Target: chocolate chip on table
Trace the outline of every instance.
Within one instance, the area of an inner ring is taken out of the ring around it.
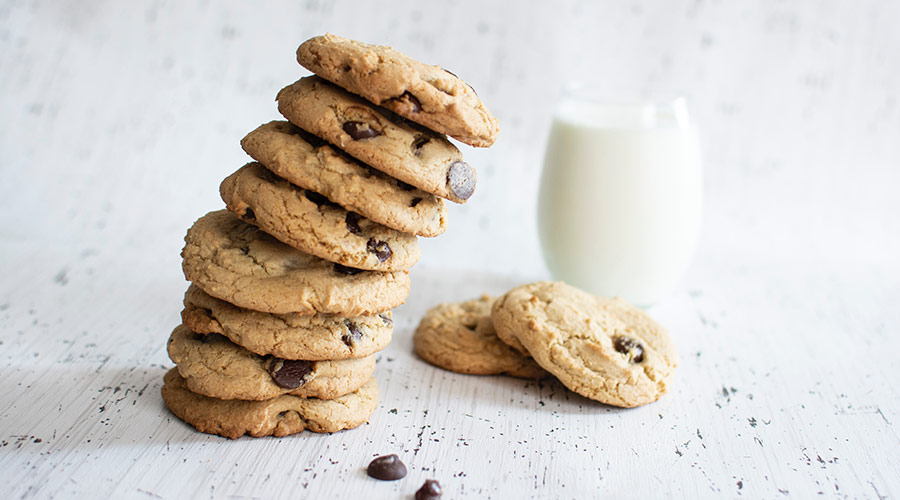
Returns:
[[[447,182],[451,192],[460,199],[465,200],[469,198],[474,192],[476,181],[476,175],[473,169],[466,163],[461,161],[457,161],[450,165],[447,176]]]
[[[371,477],[376,479],[388,481],[400,479],[406,476],[407,472],[406,467],[396,454],[378,457],[371,461],[367,468],[367,474]]]
[[[334,265],[334,271],[338,273],[349,275],[354,275],[363,272],[363,270],[346,266],[336,263]]]
[[[415,197],[411,200],[410,207],[416,207],[423,199],[419,197]]]
[[[355,121],[348,121],[343,124],[342,128],[353,140],[362,140],[371,138],[381,135],[378,131],[372,128],[366,123]]]
[[[383,320],[384,324],[389,325],[393,324],[393,322],[391,318],[385,314],[382,313],[382,314],[377,315]]]
[[[387,242],[381,241],[374,238],[370,238],[367,243],[367,251],[374,254],[378,258],[379,262],[384,262],[392,256],[392,251]]]
[[[614,348],[617,352],[628,355],[630,363],[641,363],[643,360],[643,346],[630,337],[618,336],[613,339]]]
[[[363,335],[359,328],[357,324],[346,319],[344,323],[348,330],[349,333],[342,335],[342,341],[349,347],[353,345],[357,341],[361,339]]]
[[[415,500],[435,500],[441,498],[442,494],[442,490],[437,480],[427,479],[415,494]]]
[[[345,223],[348,231],[353,234],[360,235],[362,231],[359,225],[359,221],[363,218],[360,214],[353,212],[348,212],[345,218]]]
[[[314,362],[303,360],[288,360],[277,358],[272,358],[268,364],[267,369],[274,382],[281,387],[289,389],[296,389],[305,383],[304,377],[314,370]]]

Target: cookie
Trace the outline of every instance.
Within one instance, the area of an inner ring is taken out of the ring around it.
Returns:
[[[464,162],[461,153],[442,135],[411,124],[382,108],[377,108],[366,101],[320,78],[314,76],[301,79],[280,91],[277,97],[279,111],[293,124],[335,145],[359,160],[393,177],[433,194],[458,203],[464,203],[474,192],[477,176],[474,169]]]
[[[340,207],[318,193],[300,188],[278,177],[255,161],[239,169],[221,182],[220,193],[229,210],[245,221],[257,226],[286,244],[310,254],[347,266],[366,270],[395,271],[406,270],[412,267],[421,255],[417,239],[414,235],[393,230]]]
[[[472,87],[447,70],[419,62],[389,47],[363,43],[329,34],[312,38],[301,44],[297,51],[297,59],[300,64],[317,75],[419,124],[473,146],[488,147],[494,143],[499,130],[496,118],[488,111]]]
[[[271,356],[259,356],[235,344],[221,334],[201,334],[193,332],[183,325],[178,325],[171,334],[167,347],[169,357],[177,366],[179,372],[192,392],[221,399],[263,400],[286,394],[302,397],[313,397],[321,399],[333,399],[356,390],[371,377],[375,367],[374,356],[341,360],[310,361],[306,360],[288,360]]]
[[[198,219],[187,232],[182,254],[185,277],[210,295],[243,308],[278,314],[293,313],[308,315],[319,313],[337,314],[349,317],[380,313],[391,309],[403,303],[408,295],[410,282],[406,271],[390,272],[362,271],[326,261],[300,251],[284,244],[255,227],[242,221],[226,210],[212,212]]]
[[[633,407],[653,402],[666,392],[677,364],[677,354],[667,332],[645,313],[622,300],[597,297],[563,283],[539,282],[515,288],[497,300],[492,309],[492,320],[499,336],[503,340],[514,339],[532,355],[537,363],[555,376],[570,389],[584,396],[607,404],[624,407]]]
[[[525,378],[542,378],[550,375],[530,358],[509,347],[498,339],[490,317],[493,298],[486,295],[478,299],[457,303],[443,303],[429,310],[421,320],[413,336],[413,340],[416,353],[427,362],[456,373],[487,375],[502,374]]]
[[[309,430],[314,432],[329,433],[357,427],[366,422],[377,406],[379,392],[374,377],[356,391],[332,400],[324,400],[286,395],[262,401],[224,400],[208,397],[191,392],[177,370],[173,368],[165,376],[161,392],[166,405],[172,413],[201,432],[218,435],[233,439],[249,434],[254,437],[269,436],[281,437]]]
[[[365,357],[374,354],[387,346],[391,339],[393,328],[392,316],[390,311],[372,315],[347,318],[331,314],[320,314],[309,316],[293,314],[269,314],[241,308],[210,296],[192,284],[184,295],[184,309],[181,314],[183,324],[193,332],[208,334],[223,334],[233,342],[256,354],[274,356],[287,359],[328,360]]]
[[[240,144],[247,153],[277,175],[296,185],[320,194],[349,211],[355,212],[373,221],[402,232],[428,237],[438,236],[446,230],[447,205],[438,197],[395,179],[365,165],[286,121],[272,121],[259,127],[244,137]]]

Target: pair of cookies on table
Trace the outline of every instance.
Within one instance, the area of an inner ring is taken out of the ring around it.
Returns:
[[[614,406],[633,407],[653,402],[666,392],[677,363],[677,355],[667,331],[641,310],[618,298],[612,299],[595,296],[561,282],[539,282],[517,287],[495,300],[488,296],[466,302],[440,305],[427,312],[414,333],[414,346],[420,357],[432,364],[455,372],[473,374],[504,374],[526,378],[556,377],[568,388],[586,397]]]
[[[278,109],[288,121],[272,121],[249,133],[240,144],[254,160],[227,177],[219,187],[227,209],[206,214],[189,229],[182,254],[185,277],[192,283],[185,296],[182,324],[172,332],[167,351],[177,367],[166,375],[162,395],[172,412],[199,430],[234,438],[245,434],[282,436],[302,431],[330,432],[362,425],[377,406],[378,390],[372,375],[375,368],[374,354],[389,343],[393,325],[390,309],[404,302],[409,292],[409,270],[419,258],[418,236],[434,237],[446,230],[445,198],[461,204],[473,194],[477,175],[444,133],[474,146],[489,147],[498,132],[496,122],[469,86],[447,71],[415,61],[391,49],[327,35],[305,41],[297,51],[298,62],[318,75],[304,78],[278,92]]]

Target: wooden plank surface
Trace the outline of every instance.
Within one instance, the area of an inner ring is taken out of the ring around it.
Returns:
[[[744,497],[753,498],[896,498],[900,493],[899,380],[900,287],[899,108],[900,68],[891,64],[900,44],[897,3],[871,1],[835,4],[762,2],[754,9],[725,3],[525,2],[513,10],[504,2],[419,3],[285,2],[268,6],[195,2],[95,2],[6,2],[0,5],[0,479],[4,498],[409,498],[427,477],[440,480],[447,498]],[[276,90],[303,74],[292,58],[297,42],[325,31],[391,44],[468,77],[501,120],[501,139],[492,150],[463,150],[479,171],[479,187],[469,204],[450,207],[448,233],[422,243],[423,257],[412,273],[412,295],[395,313],[395,340],[380,354],[376,373],[382,401],[367,425],[345,433],[231,441],[195,432],[166,411],[158,391],[169,362],[164,343],[178,320],[184,289],[179,254],[185,229],[204,212],[219,208],[218,182],[246,160],[237,143],[248,130],[277,116],[273,100]],[[707,159],[704,231],[695,261],[676,291],[649,312],[671,331],[682,358],[673,391],[655,404],[629,411],[611,408],[574,395],[557,383],[451,374],[422,362],[412,352],[411,333],[424,311],[438,303],[494,293],[546,276],[533,218],[543,145],[556,89],[568,79],[614,72],[632,82],[667,82],[692,89]],[[370,480],[363,470],[372,457],[398,453],[411,470],[407,479],[390,484]]]

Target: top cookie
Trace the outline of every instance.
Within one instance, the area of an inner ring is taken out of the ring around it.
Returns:
[[[322,140],[285,121],[272,121],[259,127],[245,136],[241,143],[244,150],[271,171],[294,184],[322,195],[346,209],[391,228],[407,233],[429,237],[439,236],[446,228],[446,206],[443,199],[392,178],[363,164],[335,149]]]
[[[633,407],[653,402],[666,392],[677,363],[677,354],[666,330],[642,311],[621,300],[597,297],[563,283],[539,282],[515,288],[495,302],[492,311],[492,319],[500,339],[512,338],[518,341],[542,367],[553,374],[570,389],[584,396],[607,404],[624,407]]]
[[[344,88],[417,123],[476,147],[490,147],[494,142],[499,130],[496,118],[488,111],[471,86],[441,67],[428,65],[415,60],[389,47],[363,43],[330,34],[310,38],[297,49],[297,62],[314,73]]]
[[[517,377],[539,379],[549,375],[531,359],[516,351],[499,340],[495,332],[490,315],[494,298],[485,295],[478,299],[470,300],[458,303],[443,303],[431,309],[424,315],[413,336],[414,347],[418,355],[428,362],[447,370],[459,373],[486,375],[505,374]]]
[[[242,221],[225,209],[207,214],[196,221],[186,234],[182,254],[184,276],[210,295],[247,309],[278,314],[292,313],[305,314],[326,313],[340,314],[349,317],[383,312],[402,304],[408,295],[410,282],[406,271],[388,272],[362,271],[326,261],[300,251],[282,243],[253,226]]]
[[[464,203],[474,192],[477,174],[463,159],[459,150],[442,135],[409,122],[350,93],[318,77],[312,76],[303,78],[279,91],[277,98],[279,112],[292,123],[312,134],[322,138],[370,166],[425,191],[458,203]]]

